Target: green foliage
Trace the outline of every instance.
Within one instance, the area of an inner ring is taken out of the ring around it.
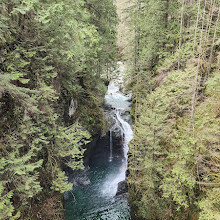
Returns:
[[[198,166],[198,171],[200,175],[199,182],[201,190],[204,192],[200,197],[199,206],[201,210],[199,215],[199,219],[203,219],[207,220],[219,218],[220,192],[220,186],[219,163],[220,161],[219,144],[220,133],[219,128],[220,121],[219,117],[219,108],[220,106],[219,101],[220,95],[219,90],[219,86],[218,73],[213,72],[213,76],[206,82],[207,87],[206,91],[209,96],[205,101],[198,106],[195,116],[195,120],[197,129],[197,141],[198,143],[197,148],[199,153],[196,154],[196,158]]]
[[[134,39],[130,42],[135,43],[133,50],[133,57],[128,56],[130,68],[130,78],[127,85],[132,88],[134,98],[132,113],[134,117],[134,138],[130,145],[130,151],[129,166],[130,174],[128,178],[132,207],[138,217],[148,219],[218,219],[220,211],[219,206],[219,135],[219,64],[218,43],[215,33],[219,37],[219,29],[216,25],[218,21],[219,2],[212,4],[207,1],[204,12],[204,1],[200,1],[200,8],[198,12],[198,2],[194,3],[185,1],[182,8],[182,2],[174,1],[136,1],[130,9],[131,21],[131,28],[135,30]],[[182,22],[182,31],[180,31],[181,11],[183,7]],[[198,23],[196,27],[197,12],[198,14]],[[210,17],[212,11],[214,14]],[[211,46],[210,42],[214,42]]]
[[[65,172],[60,171],[62,170],[57,169],[55,172],[55,176],[53,181],[52,182],[51,190],[52,189],[56,191],[59,191],[61,193],[65,193],[63,192],[70,191],[72,188],[72,184],[68,182],[68,178],[69,177],[65,176]]]
[[[207,190],[207,192],[206,197],[201,200],[200,203],[200,207],[202,211],[200,212],[199,219],[210,220],[215,220],[220,218],[220,214],[219,209],[220,201],[219,197],[220,193],[220,189],[219,187],[215,187],[215,188]]]
[[[41,206],[46,195],[51,196],[57,192],[62,193],[71,188],[62,169],[64,165],[74,169],[83,169],[83,155],[85,151],[84,146],[89,142],[91,135],[99,133],[103,122],[102,111],[100,107],[106,90],[101,74],[105,73],[106,67],[111,68],[114,64],[116,53],[116,28],[117,20],[116,9],[112,0],[105,3],[100,1],[68,0],[61,1],[47,0],[49,1],[29,0],[15,1],[2,0],[0,4],[0,127],[1,134],[0,147],[0,192],[1,196],[0,205],[0,218],[7,219],[25,219],[41,211],[38,207],[31,204],[39,198]],[[71,99],[76,100],[78,104],[75,113],[70,117],[67,112]],[[31,212],[25,211],[31,206]]]
[[[0,207],[1,219],[11,219],[9,220],[18,219],[20,217],[20,213],[18,211],[15,216],[13,214],[15,210],[14,211],[14,206],[12,204],[10,200],[13,196],[13,192],[11,191],[6,194],[5,192],[4,194],[5,188],[4,184],[2,181],[0,184],[0,193],[1,197],[0,202]]]
[[[55,142],[57,146],[57,150],[56,155],[61,156],[59,157],[65,158],[69,157],[66,163],[66,164],[74,170],[75,169],[79,168],[83,169],[83,156],[85,149],[81,148],[91,141],[89,141],[90,137],[90,134],[86,131],[77,123],[68,127],[62,128],[58,133],[56,136]]]

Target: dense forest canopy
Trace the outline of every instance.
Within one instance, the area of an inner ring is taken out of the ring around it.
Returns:
[[[135,0],[126,12],[130,14],[130,27],[134,37],[130,42],[131,46],[130,51],[133,55],[128,58],[129,71],[128,82],[128,88],[132,87],[133,97],[134,137],[130,147],[129,178],[131,202],[134,213],[134,219],[188,219],[215,220],[220,219],[220,175],[219,171],[220,157],[219,147],[220,135],[220,73],[220,40],[220,25],[219,21],[220,7],[220,2],[213,0],[182,1],[172,0],[163,1],[145,0]]]
[[[63,171],[64,165],[74,169],[83,168],[83,147],[89,140],[91,136],[100,132],[103,124],[103,113],[100,107],[106,90],[105,83],[106,79],[101,79],[100,74],[109,71],[114,66],[117,49],[116,44],[116,29],[117,19],[116,8],[112,0],[99,1],[95,0],[20,0],[1,0],[0,6],[0,136],[0,219],[63,219],[62,193],[72,188]],[[70,113],[68,112],[70,103],[74,104]]]
[[[132,0],[128,1],[100,0],[1,0],[0,5],[0,219],[64,219],[63,200],[63,193],[71,189],[72,185],[65,174],[64,169],[84,169],[83,159],[86,145],[92,137],[99,134],[104,126],[102,104],[110,74],[116,65],[117,57],[124,60],[126,64],[126,88],[132,91],[132,109],[134,137],[130,144],[128,181],[131,210],[133,219],[184,219],[216,220],[220,219],[220,102],[220,0]],[[115,3],[119,6],[118,12],[124,23],[119,25],[117,34],[118,15]]]

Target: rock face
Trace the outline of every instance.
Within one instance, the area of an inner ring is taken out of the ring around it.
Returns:
[[[125,83],[126,69],[124,63],[120,61],[118,61],[117,64],[118,65],[118,69],[112,72],[111,76],[111,80],[114,84],[118,86],[120,91],[124,94],[126,94]]]
[[[120,117],[124,120],[130,124],[132,124],[131,115],[130,117],[131,105],[131,94],[125,95],[120,91],[124,91],[124,73],[125,69],[123,64],[122,62],[118,62],[119,67],[117,71],[116,70],[117,73],[115,77],[115,79],[113,75],[113,79],[108,86],[108,91],[105,97],[105,101],[102,107],[103,107],[104,113],[104,118],[108,123],[108,129],[105,129],[111,131],[112,131],[114,136],[118,138],[122,136],[122,132],[123,133],[121,124],[118,121],[116,117],[116,110],[120,111]]]
[[[71,102],[69,108],[69,113],[68,114],[70,118],[72,116],[72,114],[73,116],[76,111],[78,104],[77,105],[77,100],[75,100],[71,99]]]
[[[95,146],[96,146],[97,142],[100,138],[100,134],[96,134],[98,135],[92,137],[92,141],[87,144],[87,145],[83,148],[87,150],[85,151],[84,156],[84,163],[85,167],[88,167],[90,162],[91,156],[93,154]]]
[[[117,196],[124,194],[128,192],[128,186],[126,180],[119,182],[118,185],[118,189],[116,195]]]
[[[130,107],[126,109],[121,112],[121,116],[123,119],[124,120],[127,122],[131,125],[132,123],[132,119],[130,114],[131,108]]]
[[[92,157],[94,161],[97,157],[97,161],[100,157],[107,157],[108,159],[109,153],[109,146],[110,136],[110,132],[107,132],[105,136],[101,137],[96,143],[96,147],[94,149],[92,153]],[[121,137],[118,137],[117,139],[116,135],[115,137],[113,132],[113,140],[114,150],[114,154],[120,157],[123,155],[123,150],[121,146],[122,146],[121,139]]]

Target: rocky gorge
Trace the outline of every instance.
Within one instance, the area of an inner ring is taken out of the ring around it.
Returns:
[[[123,74],[125,70],[122,62],[118,62],[118,70],[114,73],[118,73],[109,84],[107,93],[105,97],[105,101],[102,106],[104,113],[103,117],[107,123],[107,128],[103,129],[102,133],[87,146],[88,150],[85,155],[85,170],[80,170],[72,172],[68,172],[69,180],[73,185],[73,191],[65,193],[66,220],[77,219],[92,219],[92,217],[96,219],[103,219],[97,216],[108,216],[108,219],[130,219],[130,211],[128,199],[126,179],[128,144],[133,136],[131,125],[130,109],[131,95],[125,95],[120,91],[123,91]]]

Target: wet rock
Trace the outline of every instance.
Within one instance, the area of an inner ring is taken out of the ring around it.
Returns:
[[[95,147],[97,143],[97,142],[100,138],[101,134],[98,134],[96,135],[91,138],[92,139],[85,147],[84,145],[84,149],[86,149],[85,153],[84,154],[84,164],[86,167],[89,166],[89,165],[91,158],[92,155]]]
[[[122,112],[121,115],[122,119],[124,120],[131,125],[132,125],[132,119],[130,113],[130,109],[128,110],[127,108],[127,110]]]
[[[77,100],[73,100],[73,99],[72,97],[71,102],[69,108],[69,114],[68,112],[69,117],[72,117],[72,114],[73,116],[76,111],[78,106]]]
[[[110,133],[109,130],[106,134],[97,141],[96,146],[93,152],[92,153],[93,160],[99,160],[99,158],[103,158],[104,157],[108,158],[109,154],[110,138]],[[120,158],[123,154],[122,142],[121,135],[119,138],[115,136],[115,134],[113,131],[112,135],[113,137],[112,141],[113,141],[114,150],[113,152],[114,156],[120,156]]]
[[[112,106],[110,104],[106,103],[102,104],[102,107],[105,112],[108,111],[108,112],[112,110]]]
[[[126,180],[122,181],[118,183],[118,187],[116,195],[117,196],[124,194],[128,192],[128,186]]]
[[[121,127],[116,124],[117,123],[115,114],[113,110],[111,108],[111,111],[105,111],[104,114],[104,118],[108,123],[108,131],[111,130],[112,130],[113,134],[114,137],[117,138],[121,138],[122,136],[122,132]]]

